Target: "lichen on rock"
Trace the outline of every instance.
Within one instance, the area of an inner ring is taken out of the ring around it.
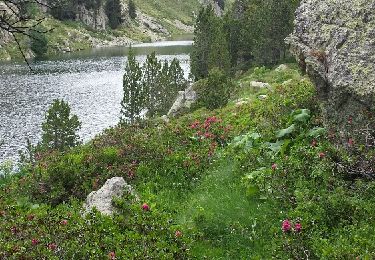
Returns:
[[[105,215],[111,215],[116,211],[112,204],[112,199],[120,197],[126,192],[133,195],[137,198],[136,194],[130,185],[128,185],[122,177],[114,177],[107,180],[103,186],[97,191],[94,191],[89,194],[84,205],[84,214],[89,213],[94,207],[100,212]]]
[[[319,97],[322,102],[323,113],[326,125],[331,129],[340,133],[344,140],[364,128],[374,129],[375,91],[375,0],[303,0],[296,12],[295,31],[285,40],[290,46],[290,50],[297,59],[301,67],[308,75],[315,84]]]

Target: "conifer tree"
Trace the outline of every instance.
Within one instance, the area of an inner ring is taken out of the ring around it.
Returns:
[[[134,50],[130,49],[123,79],[123,88],[124,94],[123,99],[121,103],[121,114],[120,123],[133,123],[140,119],[141,114],[142,110],[146,107],[145,98],[145,90],[143,89],[142,78],[142,71],[139,64],[135,58]]]
[[[133,0],[129,0],[128,7],[128,11],[130,18],[134,20],[137,16],[136,12],[136,8],[135,4]]]
[[[151,117],[155,116],[157,112],[158,100],[160,100],[159,95],[161,95],[159,87],[160,85],[160,71],[162,67],[161,62],[157,60],[155,51],[153,53],[147,56],[146,61],[142,69],[143,73],[143,86],[145,90],[147,103],[148,112],[147,114]]]
[[[191,71],[196,80],[198,80],[207,77],[209,70],[216,67],[221,69],[226,73],[228,73],[230,68],[230,58],[226,36],[224,32],[223,22],[220,18],[216,16],[212,6],[203,7],[199,13],[196,23],[193,50],[191,54]]]
[[[105,7],[105,11],[108,18],[110,28],[113,29],[115,29],[119,27],[119,26],[122,22],[121,5],[120,0],[107,0]]]
[[[70,147],[76,146],[79,142],[79,137],[77,133],[81,126],[81,124],[78,119],[77,115],[71,115],[70,107],[68,103],[67,103],[62,100],[55,99],[52,104],[49,108],[45,116],[45,120],[42,125],[42,145],[50,149],[58,150],[62,151]]]

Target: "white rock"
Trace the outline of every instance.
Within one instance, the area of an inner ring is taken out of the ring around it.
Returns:
[[[263,89],[264,88],[271,89],[271,88],[270,84],[262,82],[252,81],[250,83],[251,87],[255,87]]]
[[[258,99],[263,100],[267,99],[268,96],[266,95],[260,95],[259,94]]]
[[[169,119],[167,115],[164,115],[161,117],[162,119],[165,123],[169,123],[170,120]]]
[[[282,64],[278,66],[275,70],[275,71],[279,72],[284,71],[288,69],[288,66],[284,64]]]
[[[91,192],[88,196],[84,205],[84,210],[86,214],[95,208],[100,212],[105,215],[111,215],[116,211],[112,204],[112,199],[115,197],[121,197],[126,191],[130,194],[134,194],[132,187],[126,183],[122,177],[114,177],[107,180],[103,186],[99,190]]]

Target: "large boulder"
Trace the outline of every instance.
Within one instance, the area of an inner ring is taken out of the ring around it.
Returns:
[[[182,111],[186,109],[189,109],[193,103],[195,103],[197,99],[197,95],[193,88],[193,85],[190,85],[189,87],[184,90],[186,91],[179,91],[178,95],[174,103],[170,109],[167,115],[168,116],[172,116],[172,117],[177,115]]]
[[[301,67],[308,75],[316,86],[319,98],[321,98],[325,124],[332,130],[336,130],[343,141],[365,131],[369,134],[367,129],[375,129],[374,119],[375,99],[375,0],[303,0],[296,12],[295,30],[286,40],[292,52],[298,60]]]
[[[111,215],[115,212],[115,208],[113,207],[112,202],[113,198],[120,197],[126,192],[135,195],[135,194],[131,186],[126,183],[122,177],[114,177],[107,180],[103,186],[99,190],[91,192],[88,196],[85,203],[84,208],[85,213],[90,212],[94,207],[100,212],[105,215]]]

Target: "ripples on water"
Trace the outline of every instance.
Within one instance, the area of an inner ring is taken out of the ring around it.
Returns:
[[[87,141],[105,129],[118,123],[120,114],[120,103],[123,95],[122,84],[122,77],[126,59],[125,55],[121,55],[117,52],[124,53],[125,48],[110,48],[87,52],[80,56],[73,54],[66,55],[57,60],[40,61],[32,65],[34,71],[30,72],[25,64],[0,64],[0,139],[5,142],[0,148],[0,162],[8,159],[17,160],[19,150],[24,149],[26,137],[30,139],[34,144],[40,140],[42,123],[46,112],[53,99],[59,98],[69,102],[73,113],[77,114],[82,123],[82,128],[79,134],[83,141]],[[189,48],[176,48],[176,46],[167,45],[160,49],[154,44],[153,48],[159,54],[158,58],[171,61],[174,57],[179,59],[187,77],[189,71]],[[140,61],[145,61],[145,54],[154,51],[140,46],[136,49],[139,54],[136,58]]]

